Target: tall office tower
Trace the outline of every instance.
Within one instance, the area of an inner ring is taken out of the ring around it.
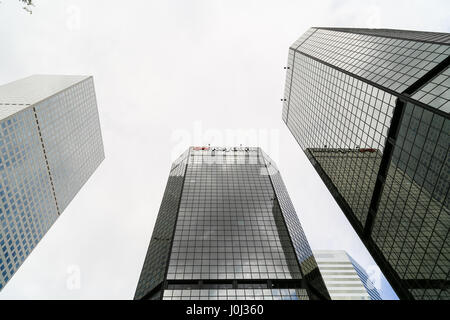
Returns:
[[[308,243],[278,170],[268,156],[259,148],[229,148],[191,147],[173,164],[135,294],[135,299],[165,299],[169,300],[212,299],[230,300],[237,299],[330,299]]]
[[[381,297],[374,284],[367,273],[352,257],[342,250],[314,250],[314,255],[320,271],[332,300],[381,300]]]
[[[450,221],[448,197],[449,181],[449,162],[448,155],[450,127],[449,117],[450,105],[450,34],[380,29],[311,28],[289,48],[289,53],[282,118],[385,275],[401,299],[449,299],[449,265],[450,242],[449,233]]]
[[[0,86],[0,290],[8,281],[99,165],[104,158],[104,153],[92,77],[82,76],[36,75],[4,85]]]

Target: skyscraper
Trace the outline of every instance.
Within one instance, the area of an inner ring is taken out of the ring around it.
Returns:
[[[367,273],[349,254],[342,250],[315,250],[314,253],[318,266],[332,300],[381,300],[381,297],[374,284],[370,279]]]
[[[228,148],[191,147],[173,163],[164,195],[135,294],[135,299],[165,299],[169,300],[212,299],[330,299],[308,243],[278,170],[268,156],[259,148]]]
[[[0,290],[8,281],[99,165],[104,158],[104,153],[92,76],[35,75],[4,85],[0,86]]]
[[[449,162],[448,155],[450,127],[449,117],[450,105],[450,34],[440,33],[377,29],[311,28],[289,48],[289,52],[282,118],[385,275],[400,298],[409,299],[449,299],[449,263],[450,242],[449,235],[450,221],[448,197],[449,181]]]

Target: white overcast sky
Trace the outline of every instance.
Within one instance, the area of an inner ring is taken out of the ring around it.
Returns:
[[[17,0],[2,0],[0,4],[0,85],[33,74],[78,74],[93,75],[95,84],[106,156],[105,160],[9,282],[0,294],[0,299],[131,299],[134,293],[167,180],[171,161],[190,145],[240,145],[261,146],[277,163],[311,245],[313,249],[344,249],[363,266],[370,269],[374,262],[281,119],[281,112],[288,47],[311,26],[375,27],[450,32],[450,1],[393,1],[347,0],[323,1],[244,1],[185,0],[175,1],[66,1],[34,0],[36,6],[30,16]],[[382,296],[389,299],[395,296],[387,283],[382,281]],[[80,274],[79,288],[73,277]]]

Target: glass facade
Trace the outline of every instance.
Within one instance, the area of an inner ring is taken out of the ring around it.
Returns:
[[[450,80],[449,75],[450,34],[394,30],[310,28],[289,50],[282,118],[386,276],[400,298],[411,299],[449,299],[449,265],[450,242],[448,231],[450,226],[448,201],[449,177],[448,153]]]
[[[70,76],[38,76],[29,77],[0,87],[0,170],[0,289],[2,289],[93,172],[104,158],[103,148],[92,77]]]
[[[271,160],[258,148],[214,148],[207,147],[189,149],[172,168],[134,299],[290,299],[328,298],[327,293],[310,248],[278,171]],[[178,178],[176,184],[172,178],[176,169]]]
[[[368,293],[372,301],[373,300],[382,300],[380,294],[364,268],[361,267],[351,256],[347,254],[360,279]]]
[[[339,250],[321,250],[313,252],[321,273],[330,294],[332,300],[381,300],[381,298],[373,283],[364,269],[349,255],[345,251]]]

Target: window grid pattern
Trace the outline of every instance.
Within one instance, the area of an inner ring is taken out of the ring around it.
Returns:
[[[368,35],[384,37],[400,39],[417,41],[445,43],[446,44],[450,44],[450,34],[448,33],[433,32],[415,31],[406,30],[386,29],[372,29],[350,28],[322,28],[324,29],[345,32],[364,34]]]
[[[97,167],[104,157],[92,78],[83,76],[32,76],[0,87],[0,98],[3,104],[16,105],[16,110],[8,109],[4,118],[0,120],[0,200],[0,289],[4,286],[44,235],[87,179]],[[71,177],[62,179],[65,170],[72,173]],[[83,162],[83,166],[76,165]]]
[[[305,53],[328,63],[383,86],[401,93],[443,60],[450,55],[450,46],[445,44],[439,44],[391,38],[328,30],[318,29],[312,36],[299,47],[297,51]]]
[[[302,148],[307,149],[316,157],[320,158],[320,164],[339,191],[349,203],[361,224],[365,223],[370,203],[367,199],[371,197],[383,150],[389,124],[395,104],[395,97],[363,82],[305,56],[296,54],[294,73],[294,78],[292,82],[289,115],[287,125]],[[377,161],[369,160],[373,158]]]
[[[172,166],[158,215],[147,252],[135,294],[135,299],[141,299],[164,281],[168,261],[170,253],[171,244],[175,227],[179,203],[181,196],[189,151],[189,149],[176,160]]]
[[[444,112],[449,113],[450,111],[450,67],[449,67],[443,71],[422,87],[418,91],[412,95],[412,98],[431,106]]]
[[[68,88],[90,77],[87,76],[71,75],[33,75],[28,77],[11,82],[4,85],[0,85],[0,119],[4,119],[12,115],[28,108],[28,107],[59,93],[63,89]]]
[[[226,148],[192,147],[183,156],[173,163],[171,175],[175,173],[179,179],[171,186],[169,180],[155,226],[134,299],[158,299],[163,291],[163,299],[250,299],[308,299],[297,255],[307,257],[311,252],[309,245],[298,241],[307,242],[297,218],[295,229],[298,246],[294,249],[284,218],[292,220],[295,213],[279,174],[272,186],[271,169],[267,164],[264,153],[258,148]],[[298,248],[307,249],[308,254],[298,253]],[[310,258],[306,263],[310,265],[314,260]],[[277,197],[281,199],[283,204],[281,208]],[[288,215],[283,212],[286,208],[290,210]],[[307,279],[315,280],[316,275]]]
[[[436,299],[444,300],[448,300],[450,299],[450,295],[448,289],[447,290],[437,289],[429,288],[431,289],[410,289],[411,292],[416,299],[427,300],[438,300]],[[447,278],[447,282],[449,280],[448,276]]]
[[[442,43],[428,43],[413,40],[430,35],[409,32],[410,40],[395,38],[396,32],[374,35],[377,31],[358,32],[316,29],[314,33],[296,49],[291,68],[289,93],[283,117],[289,128],[318,171],[322,174],[334,196],[344,201],[363,229],[380,165],[393,112],[397,102],[404,108],[386,177],[371,235],[371,239],[400,278],[400,283],[418,299],[448,299],[449,261],[450,254],[448,194],[449,184],[448,145],[450,128],[448,122],[449,68],[443,70],[412,94],[412,98],[428,105],[430,109],[403,100],[401,93],[450,55],[450,45]],[[356,85],[357,98],[365,95],[369,99],[353,99],[354,89],[349,89],[349,84],[359,83],[357,79],[341,73],[338,68],[400,93],[394,96],[362,82]],[[362,118],[351,109],[350,116],[341,110],[349,104],[367,114]],[[436,34],[434,40],[430,38],[423,41],[431,41],[444,38]],[[335,68],[324,65],[320,61],[332,64]],[[433,108],[448,114],[433,112]]]
[[[402,279],[413,280],[418,279],[429,282],[433,280],[448,281],[449,277],[450,240],[448,236],[450,221],[450,215],[448,199],[449,179],[449,163],[448,156],[450,123],[448,119],[417,106],[408,103],[405,109],[384,190],[381,197],[379,210],[372,235],[388,260]],[[410,290],[417,299],[449,299],[448,289],[441,290]]]
[[[288,98],[290,94],[292,77],[294,62],[295,51],[293,50],[289,50],[288,57],[287,65],[289,69],[288,68],[286,72],[285,89],[285,100],[287,101],[283,101],[282,116],[283,121],[287,121],[288,114],[289,102]]]
[[[266,154],[261,149],[261,153],[264,160],[278,200],[281,208],[286,226],[290,235],[303,276],[307,279],[310,286],[312,286],[324,296],[326,297],[329,295],[319,271],[317,264],[302,227],[294,207],[289,197],[288,193],[275,162]]]
[[[192,151],[189,160],[169,266],[168,279],[186,280],[197,279],[301,279],[297,260],[291,244],[288,233],[282,222],[281,210],[278,204],[263,161],[258,152],[251,150],[247,155],[236,152],[225,154],[219,151],[212,157],[209,151]]]
[[[266,163],[268,170],[269,176],[271,180],[279,203],[283,213],[285,223],[291,237],[299,263],[301,267],[303,274],[307,274],[318,267],[314,260],[313,254],[305,235],[297,214],[288,194],[280,173],[274,162],[265,154],[262,155]]]
[[[334,185],[350,207],[360,223],[363,227],[366,220],[375,183],[382,156],[379,151],[369,152],[362,152],[358,150],[322,149],[308,149],[314,163],[319,164],[328,177],[330,177]],[[350,172],[347,170],[354,170]]]
[[[103,146],[93,81],[91,77],[35,105],[36,112],[54,185],[59,209],[62,212],[103,160],[105,156]]]
[[[347,254],[348,257],[351,262],[368,293],[372,301],[373,300],[382,300],[382,299],[377,289],[374,284],[369,277],[367,273],[351,256]]]
[[[32,109],[27,109],[8,118],[0,121],[0,290],[2,289],[58,217],[58,214],[51,186],[35,119]]]
[[[289,50],[288,56],[285,85],[285,93],[286,91],[285,97],[286,97],[283,101],[282,117],[283,121],[287,122],[289,103],[290,88],[292,79],[293,71],[295,67],[294,62],[295,54],[295,49],[297,48],[317,30],[311,27],[308,31],[303,34],[300,38],[296,40],[292,46],[291,46],[294,50]]]
[[[315,32],[316,32],[316,28],[310,28],[299,38],[291,45],[291,49],[292,48],[296,49],[297,48],[304,42]]]
[[[185,290],[178,289],[173,290],[164,290],[164,300],[310,300],[305,289],[183,289]]]
[[[367,147],[383,150],[389,124],[395,104],[395,97],[361,81],[302,55],[297,55],[295,61],[294,78],[292,82],[289,116],[287,124],[302,147],[331,148],[363,148]],[[324,133],[320,135],[315,134],[316,131]]]

